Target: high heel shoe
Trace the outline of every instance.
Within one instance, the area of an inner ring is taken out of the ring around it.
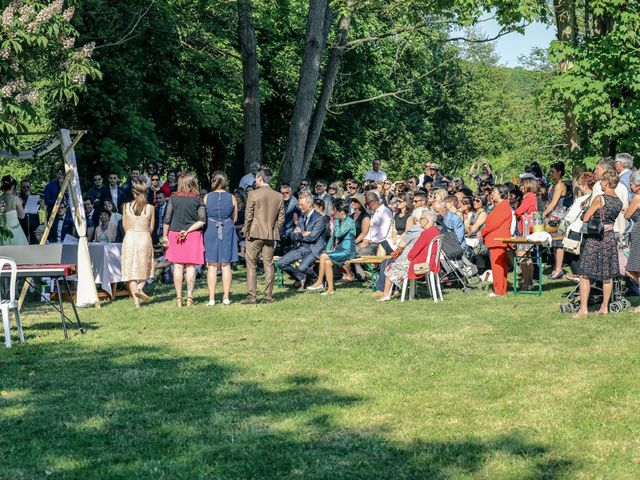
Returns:
[[[324,285],[320,284],[322,285],[317,286],[313,286],[313,285],[307,287],[306,289],[309,291],[315,291],[324,290]]]
[[[564,276],[564,272],[562,271],[554,275],[553,273],[548,275],[547,276],[548,279],[552,280],[556,280],[560,279]]]
[[[135,296],[141,300],[142,302],[147,303],[151,301],[151,298],[142,290],[138,290],[135,292]]]
[[[182,297],[177,297],[176,300],[176,306],[177,308],[181,308],[183,305],[183,301]]]
[[[186,306],[191,307],[192,305],[193,307],[195,303],[193,297],[187,297]]]

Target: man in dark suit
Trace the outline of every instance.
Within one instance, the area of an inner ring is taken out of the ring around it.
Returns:
[[[123,191],[125,192],[124,197],[124,204],[133,200],[133,184],[138,181],[140,174],[140,169],[137,167],[132,170],[129,178],[122,187]]]
[[[113,204],[115,210],[120,213],[122,210],[122,206],[126,199],[126,193],[119,185],[119,177],[117,173],[109,173],[108,178],[108,185],[105,190],[105,193],[101,201],[108,200]]]
[[[164,218],[166,213],[167,205],[166,198],[164,192],[158,191],[156,194],[156,199],[157,205],[155,208],[155,222],[154,231],[152,235],[152,240],[154,245],[157,245],[159,241],[163,234],[163,230]]]
[[[302,192],[298,200],[299,207],[302,214],[298,221],[298,225],[290,236],[295,248],[284,255],[277,263],[278,268],[286,272],[295,279],[300,291],[304,291],[307,275],[310,281],[315,281],[316,275],[312,268],[312,266],[322,253],[326,246],[324,216],[315,211],[313,207],[313,198],[310,193]],[[300,262],[296,269],[292,264],[298,261]]]
[[[67,206],[65,203],[61,203],[58,208],[57,215],[50,230],[48,238],[49,243],[62,243],[67,235],[72,234],[74,227],[73,221],[69,215],[67,215]]]
[[[273,259],[275,244],[280,238],[280,230],[284,224],[285,217],[282,194],[271,189],[269,185],[272,176],[271,169],[262,166],[256,173],[256,188],[249,192],[245,212],[245,221],[243,230],[244,238],[246,239],[245,254],[247,274],[247,297],[240,303],[247,304],[255,304],[257,287],[256,266],[259,254],[261,253],[265,272],[265,286],[263,303],[272,303],[272,293],[275,280],[275,270],[273,264]]]

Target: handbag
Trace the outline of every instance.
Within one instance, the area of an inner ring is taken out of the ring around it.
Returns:
[[[604,236],[604,204],[604,196],[602,196],[602,200],[603,204],[599,210],[599,216],[594,215],[590,218],[587,224],[587,233],[590,237],[598,239],[602,239]]]

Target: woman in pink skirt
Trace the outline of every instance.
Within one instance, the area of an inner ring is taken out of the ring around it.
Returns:
[[[186,278],[187,288],[187,307],[194,304],[193,298],[196,276],[195,266],[204,264],[204,249],[202,229],[206,221],[205,207],[199,194],[199,189],[193,172],[186,172],[179,177],[177,190],[169,199],[164,219],[162,244],[167,248],[166,256],[167,260],[174,263],[174,284],[176,292],[176,303],[178,307],[182,307],[182,290],[183,278]]]

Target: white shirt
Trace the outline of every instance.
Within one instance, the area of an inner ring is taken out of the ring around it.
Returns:
[[[371,217],[370,226],[369,231],[365,239],[371,243],[379,244],[386,239],[389,233],[393,219],[392,211],[383,205],[380,205]]]
[[[239,187],[245,190],[254,184],[256,179],[255,175],[253,173],[249,173],[244,176],[240,179]]]
[[[623,202],[623,207],[614,224],[614,232],[620,233],[624,233],[626,228],[626,220],[624,217],[624,211],[629,206],[628,192],[627,187],[623,184],[619,182],[615,189],[616,196]],[[594,186],[592,193],[593,197],[594,198],[604,193],[601,186],[600,181],[598,181]]]
[[[118,207],[118,187],[111,187],[110,185],[110,190],[112,199],[113,201],[113,205],[114,209],[117,209]]]
[[[364,178],[365,181],[372,180],[376,182],[380,181],[384,181],[387,179],[387,175],[384,171],[380,170],[377,171],[371,170],[367,172],[366,171]]]

